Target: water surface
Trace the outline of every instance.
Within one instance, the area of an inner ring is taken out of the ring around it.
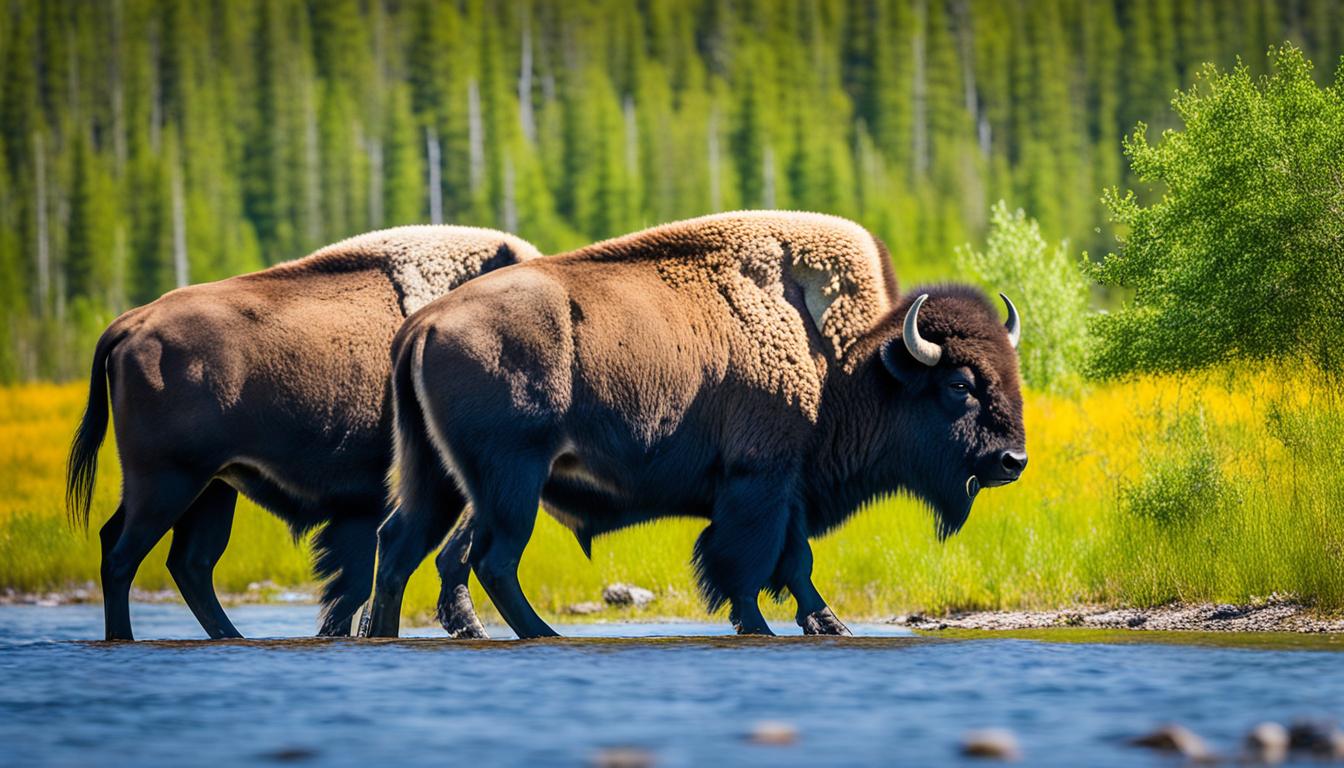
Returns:
[[[1163,644],[1090,642],[1057,643],[995,637],[927,638],[886,626],[856,626],[857,641],[803,638],[751,640],[723,637],[728,627],[717,624],[599,624],[557,627],[571,639],[557,642],[452,643],[430,628],[403,642],[303,639],[316,623],[313,606],[244,606],[229,610],[239,629],[250,636],[300,639],[218,643],[181,640],[203,636],[187,609],[177,605],[135,605],[132,613],[139,636],[172,641],[120,644],[83,642],[101,635],[101,609],[96,606],[0,608],[0,765],[376,765],[584,765],[606,746],[636,746],[654,755],[657,765],[961,765],[956,743],[966,729],[996,726],[1013,728],[1031,765],[1179,765],[1177,761],[1124,747],[1123,740],[1167,720],[1183,721],[1228,754],[1236,751],[1243,733],[1258,720],[1344,714],[1344,655],[1326,650],[1267,650]],[[742,737],[762,719],[791,723],[799,734],[793,746],[759,746]]]

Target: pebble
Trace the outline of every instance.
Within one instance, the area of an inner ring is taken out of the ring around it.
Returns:
[[[1307,751],[1320,758],[1338,760],[1344,760],[1344,733],[1333,722],[1320,720],[1298,720],[1288,729],[1290,749]]]
[[[636,747],[608,747],[600,750],[593,754],[588,763],[594,768],[649,768],[655,764],[654,755],[649,751]]]
[[[791,724],[780,721],[760,721],[753,725],[748,734],[748,740],[756,744],[782,746],[796,743],[798,736],[798,730]]]
[[[1211,761],[1215,759],[1212,751],[1204,740],[1192,731],[1178,724],[1170,724],[1162,727],[1148,734],[1132,740],[1130,745],[1146,747],[1156,750],[1175,752],[1193,761]]]
[[[1256,725],[1247,735],[1245,742],[1250,758],[1257,762],[1269,764],[1276,764],[1284,761],[1287,757],[1290,741],[1289,731],[1282,725],[1276,722],[1268,721]]]
[[[617,606],[632,606],[641,608],[654,601],[655,595],[652,591],[641,587],[619,583],[614,583],[606,587],[603,591],[603,599],[607,604]]]
[[[317,750],[306,747],[292,746],[294,747],[283,747],[267,754],[263,755],[273,761],[286,763],[307,761],[316,758],[319,754]]]
[[[963,735],[961,743],[961,753],[966,756],[1011,761],[1021,760],[1021,750],[1015,735],[1011,730],[1000,728],[990,728],[970,731]]]

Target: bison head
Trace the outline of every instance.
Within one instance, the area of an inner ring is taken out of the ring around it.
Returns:
[[[884,368],[896,381],[898,427],[889,438],[894,441],[892,454],[900,463],[898,484],[926,501],[937,512],[940,537],[956,532],[964,523],[981,488],[1010,484],[1019,477],[1027,462],[1016,349],[1021,324],[1013,304],[1001,294],[1009,315],[1005,324],[999,320],[997,310],[979,290],[963,286],[941,286],[911,293],[896,309],[888,338],[879,351]]]

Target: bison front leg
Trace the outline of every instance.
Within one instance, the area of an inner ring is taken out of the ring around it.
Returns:
[[[852,633],[833,613],[812,582],[813,556],[807,537],[805,519],[800,515],[795,515],[790,524],[784,550],[772,581],[776,588],[785,586],[793,596],[797,604],[796,621],[806,635],[831,635],[848,636]]]
[[[712,522],[702,533],[695,546],[694,562],[699,576],[701,590],[711,611],[717,610],[725,601],[730,603],[730,620],[739,634],[773,635],[758,606],[759,592],[767,586],[780,558],[784,545],[789,506],[782,489],[789,487],[788,483],[775,476],[750,473],[732,473],[716,495]]]

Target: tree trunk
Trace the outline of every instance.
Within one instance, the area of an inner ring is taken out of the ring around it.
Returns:
[[[720,162],[718,127],[718,111],[715,107],[711,112],[708,127],[708,150],[710,209],[716,212],[721,209]]]
[[[46,173],[44,140],[40,131],[35,131],[32,137],[34,160],[36,222],[35,242],[37,275],[37,294],[35,304],[39,315],[46,316],[50,294],[50,256],[48,236]]]
[[[522,131],[526,141],[530,144],[535,144],[536,138],[536,129],[532,103],[533,79],[533,55],[529,21],[524,14],[522,26],[521,62],[518,83],[518,92],[519,114]]]
[[[912,165],[915,178],[922,178],[927,172],[929,164],[927,130],[926,120],[927,106],[925,31],[927,16],[926,0],[915,0],[915,10],[913,44],[914,73],[913,78],[913,120]]]
[[[426,126],[426,139],[430,217],[431,223],[437,225],[443,223],[443,208],[441,175],[440,141],[433,127]]]
[[[512,156],[505,152],[503,160],[502,196],[500,218],[506,232],[517,232],[519,226],[515,184],[515,171]]]
[[[376,138],[371,138],[366,141],[366,152],[368,156],[369,170],[368,213],[369,229],[380,229],[383,225],[384,214],[383,203],[383,147],[381,141]]]
[[[485,167],[484,132],[478,82],[473,78],[468,85],[468,129],[469,151],[469,183],[471,192],[476,193],[484,183]]]
[[[762,207],[768,209],[776,208],[776,198],[775,169],[773,147],[767,143],[763,150],[762,163],[763,182],[762,191]]]
[[[186,241],[183,182],[180,157],[174,159],[171,181],[172,229],[173,255],[175,286],[179,288],[189,285],[189,271]]]

